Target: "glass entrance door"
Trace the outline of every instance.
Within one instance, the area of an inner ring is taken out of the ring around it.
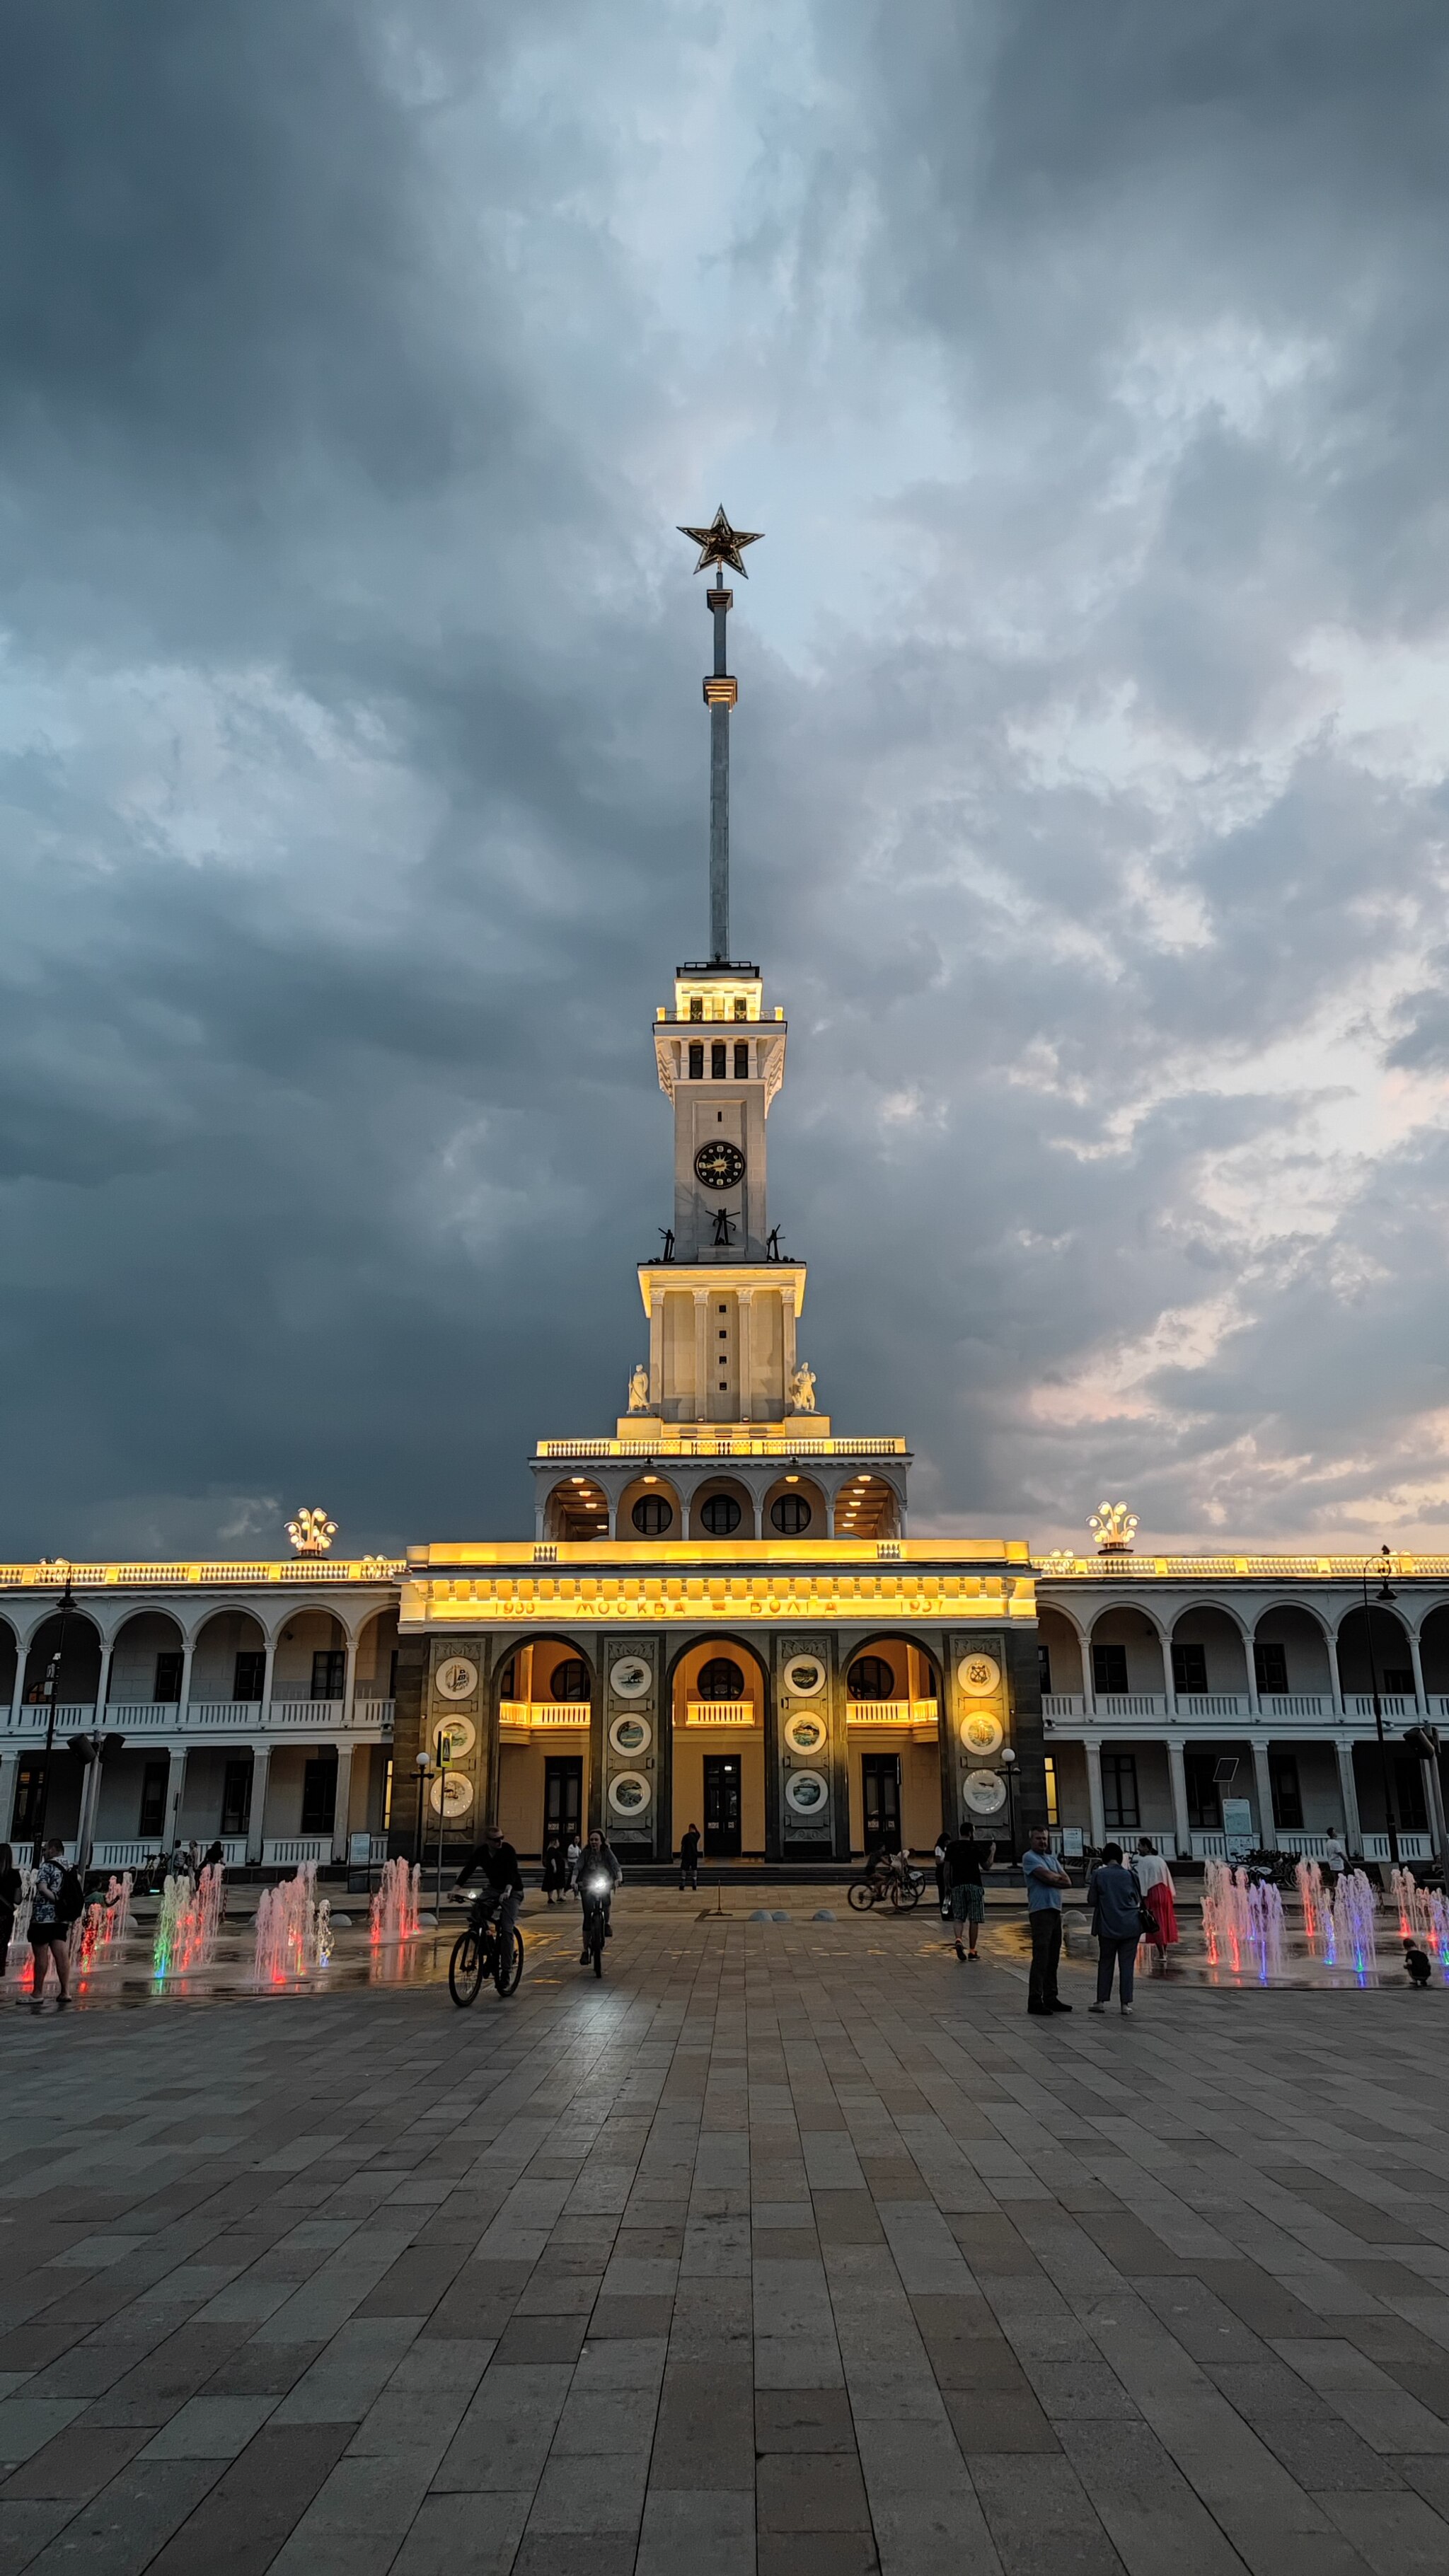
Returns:
[[[862,1793],[864,1844],[868,1855],[884,1844],[889,1849],[898,1849],[900,1841],[900,1763],[898,1754],[864,1754],[862,1758]]]
[[[543,1840],[545,1845],[553,1834],[558,1833],[566,1848],[571,1839],[582,1839],[582,1756],[545,1757],[545,1806]]]
[[[703,1789],[704,1805],[703,1847],[706,1857],[735,1857],[741,1852],[741,1760],[739,1756],[708,1756],[703,1757]]]

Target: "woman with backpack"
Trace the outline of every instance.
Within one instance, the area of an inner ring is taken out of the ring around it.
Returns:
[[[68,1946],[71,1928],[84,1906],[84,1892],[77,1872],[64,1864],[64,1843],[57,1838],[47,1841],[34,1878],[29,1933],[33,1962],[31,2011],[40,2013],[49,1965],[53,1961],[60,1989],[56,2009],[65,2009],[70,2003]]]

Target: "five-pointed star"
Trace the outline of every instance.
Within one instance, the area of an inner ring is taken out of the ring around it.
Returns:
[[[736,531],[731,526],[721,505],[709,527],[681,526],[679,530],[702,549],[695,571],[716,563],[728,566],[747,578],[747,571],[741,556],[741,549],[760,540],[762,532]]]

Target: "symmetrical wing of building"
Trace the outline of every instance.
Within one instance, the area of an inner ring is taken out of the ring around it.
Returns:
[[[511,1543],[421,1543],[400,1559],[333,1560],[324,1514],[300,1514],[290,1557],[270,1562],[0,1566],[0,1832],[28,1840],[44,1797],[47,1828],[115,1868],[179,1839],[220,1840],[230,1863],[275,1868],[471,1842],[489,1815],[529,1854],[553,1831],[600,1823],[620,1853],[665,1859],[696,1824],[707,1854],[843,1860],[886,1832],[922,1849],[964,1813],[1005,1840],[1040,1824],[1090,1842],[1142,1832],[1186,1857],[1216,1854],[1245,1819],[1257,1844],[1316,1852],[1334,1832],[1373,1857],[1386,1851],[1390,1815],[1408,1852],[1428,1852],[1435,1787],[1405,1728],[1449,1715],[1449,1558],[1398,1557],[1367,1580],[1360,1555],[1157,1557],[1138,1549],[1122,1509],[1101,1514],[1095,1553],[1034,1557],[1025,1541],[910,1536],[906,1438],[836,1427],[801,1350],[807,1276],[767,1210],[767,1125],[784,1086],[788,1024],[755,965],[728,955],[728,619],[741,544],[721,515],[697,536],[712,567],[711,955],[681,966],[650,1030],[654,1065],[674,1123],[673,1209],[658,1258],[639,1265],[642,1356],[611,1430],[538,1441],[532,1532]]]

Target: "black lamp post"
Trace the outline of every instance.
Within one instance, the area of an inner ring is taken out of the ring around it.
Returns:
[[[56,1688],[71,1619],[78,1612],[68,1576],[58,1607],[60,1627],[55,1648],[47,1662],[41,1694],[48,1708],[42,1774],[31,1863],[38,1867],[43,1854],[54,1745],[56,1709]]]
[[[1400,1850],[1393,1806],[1377,1661],[1374,1645],[1368,1583],[1369,1568],[1376,1565],[1383,1578],[1375,1597],[1377,1603],[1390,1604],[1396,1597],[1388,1581],[1392,1553],[1386,1545],[1381,1548],[1379,1558],[1367,1560],[1363,1569],[1362,1584],[1375,1724],[1379,1750],[1382,1787],[1392,1868],[1400,1867]]]
[[[1017,1756],[1014,1747],[1004,1746],[1000,1758],[1005,1775],[1008,1813],[1008,1838],[1011,1862],[1015,1864],[1017,1857],[1017,1839],[1014,1814],[1014,1779]]]

